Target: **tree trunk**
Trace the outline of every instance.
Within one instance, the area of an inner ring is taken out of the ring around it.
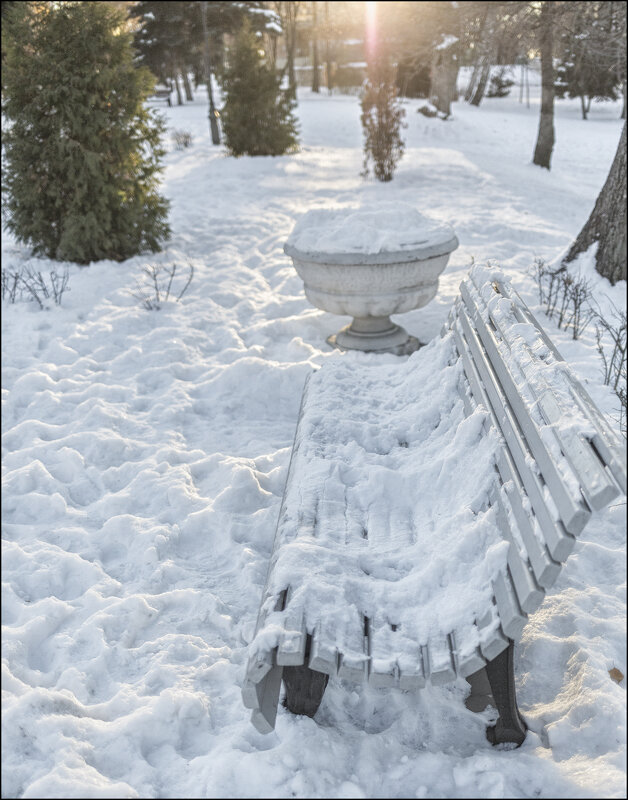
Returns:
[[[553,52],[553,13],[551,0],[545,0],[541,8],[540,19],[540,29],[541,75],[542,91],[539,130],[533,159],[533,163],[549,170],[555,138],[554,127],[554,72],[552,60]]]
[[[472,98],[470,104],[475,106],[479,106],[484,96],[490,73],[491,64],[489,56],[484,56],[479,79]]]
[[[596,201],[593,211],[564,259],[564,263],[569,263],[597,242],[597,248],[595,256],[596,270],[613,284],[620,280],[626,280],[627,241],[626,164],[626,122],[624,124],[617,151],[606,181]]]
[[[329,2],[326,0],[324,8],[325,8],[325,20],[326,38],[325,42],[326,58],[326,79],[328,92],[331,96],[332,92],[332,71],[331,56],[329,36],[330,36],[329,25]]]
[[[318,43],[317,20],[317,2],[312,2],[313,23],[312,34],[312,55],[313,69],[312,84],[311,88],[313,92],[320,93],[319,76]]]
[[[206,84],[208,96],[209,106],[208,112],[210,133],[213,145],[220,145],[220,132],[218,124],[218,116],[214,105],[211,75],[211,59],[209,37],[209,33],[207,25],[207,5],[204,1],[200,3],[201,16],[203,35],[203,54]]]
[[[186,98],[189,101],[193,101],[193,95],[189,79],[189,76],[186,69],[182,71],[182,76]]]
[[[623,106],[621,115],[621,119],[626,119],[626,101],[627,85],[625,79],[622,86]]]
[[[455,95],[457,82],[458,70],[459,69],[457,56],[455,48],[451,47],[439,52],[432,69],[432,79],[430,91],[430,99],[433,104],[447,119],[451,114],[451,102],[456,99]]]
[[[474,92],[478,77],[480,68],[480,58],[478,57],[474,64],[473,69],[470,80],[465,91],[464,100],[469,103]]]
[[[173,79],[175,87],[177,98],[177,105],[183,105],[183,101],[177,72],[174,69],[173,74]]]
[[[580,97],[581,105],[582,119],[585,120],[587,119],[587,109],[584,95],[581,94]]]

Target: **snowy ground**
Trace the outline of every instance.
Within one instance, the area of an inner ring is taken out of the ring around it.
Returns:
[[[595,104],[588,122],[580,121],[577,102],[558,102],[552,172],[530,165],[539,117],[535,87],[530,109],[511,98],[484,101],[479,109],[458,102],[449,122],[418,116],[415,101],[407,102],[406,153],[391,184],[363,179],[358,99],[299,92],[302,151],[282,158],[231,158],[208,142],[206,99],[164,111],[172,128],[192,131],[193,147],[168,154],[164,191],[172,200],[172,240],[163,254],[70,268],[70,287],[61,305],[40,312],[33,303],[3,304],[3,693],[2,796],[15,797],[625,797],[625,679],[618,685],[608,675],[613,666],[625,674],[625,499],[591,522],[541,609],[530,620],[516,654],[519,704],[531,731],[521,749],[511,752],[493,749],[484,738],[489,711],[475,716],[463,704],[466,682],[412,693],[357,687],[332,679],[316,719],[293,717],[280,708],[275,733],[263,737],[252,728],[239,694],[275,529],[304,377],[327,358],[353,358],[357,364],[396,357],[331,352],[324,338],[349,321],[311,307],[282,247],[300,214],[311,208],[400,199],[453,226],[460,240],[432,304],[399,320],[424,342],[437,335],[470,262],[492,259],[511,275],[524,298],[538,311],[536,288],[526,272],[537,255],[551,262],[567,247],[589,214],[615,153],[621,129],[618,104]],[[592,329],[577,342],[545,320],[557,344],[610,420],[618,417],[618,401],[604,384]],[[147,312],[132,295],[144,265],[178,264],[173,289],[180,291],[190,262],[196,275],[182,299]],[[584,265],[600,302],[625,306],[625,284],[613,288]],[[29,253],[4,236],[4,268],[27,261]],[[46,274],[52,263],[36,260]]]

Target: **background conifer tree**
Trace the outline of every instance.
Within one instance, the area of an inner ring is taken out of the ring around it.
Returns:
[[[374,174],[377,179],[384,182],[392,180],[397,163],[403,154],[404,144],[400,132],[405,112],[398,100],[398,92],[395,81],[395,69],[386,55],[377,55],[369,64],[368,76],[365,82],[361,102],[361,118],[364,134],[364,174],[368,174],[369,164],[372,160]]]
[[[6,191],[5,224],[18,240],[31,245],[35,254],[84,264],[106,258],[121,261],[143,251],[157,251],[170,232],[166,221],[168,203],[157,194],[164,123],[145,108],[144,101],[155,82],[148,69],[135,67],[131,33],[125,27],[126,15],[102,2],[67,2],[63,3],[15,3],[3,20],[3,113],[5,118],[3,184]]]
[[[228,64],[223,76],[222,88],[226,99],[220,115],[227,148],[235,155],[280,155],[295,148],[299,142],[296,120],[293,113],[295,103],[288,93],[280,88],[281,76],[265,62],[260,40],[247,21],[236,36],[234,44],[228,55]]]

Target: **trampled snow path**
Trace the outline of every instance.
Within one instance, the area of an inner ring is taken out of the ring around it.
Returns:
[[[26,302],[3,307],[3,797],[620,797],[625,795],[625,680],[618,686],[607,674],[613,666],[625,673],[625,505],[617,505],[591,523],[542,608],[532,617],[517,653],[518,697],[531,731],[520,751],[493,750],[483,736],[489,712],[474,716],[464,708],[465,682],[411,694],[331,682],[315,721],[279,711],[276,732],[265,737],[253,730],[239,693],[275,528],[304,377],[326,358],[347,358],[357,365],[396,357],[330,352],[324,338],[349,321],[311,308],[282,246],[299,215],[310,208],[400,199],[453,226],[461,244],[450,260],[438,297],[425,309],[403,316],[404,327],[424,341],[437,335],[470,260],[496,259],[534,309],[537,297],[527,270],[536,255],[551,261],[569,244],[586,218],[612,162],[621,128],[616,104],[597,104],[587,123],[578,119],[577,104],[558,103],[556,150],[551,173],[530,165],[539,107],[529,109],[512,99],[485,101],[478,110],[456,103],[454,119],[445,123],[415,114],[416,102],[408,102],[407,151],[391,184],[362,179],[359,107],[355,97],[300,95],[302,152],[281,158],[232,159],[208,142],[206,104],[200,90],[195,104],[165,110],[172,128],[192,130],[193,148],[168,154],[165,191],[172,200],[173,242],[158,256],[70,267],[70,288],[61,305],[42,312]],[[604,412],[617,417],[617,400],[602,383],[593,330],[575,343],[549,321],[548,330]],[[182,286],[189,261],[196,276],[182,299],[149,313],[131,295],[144,264],[179,264],[175,292]],[[625,284],[612,288],[583,262],[601,303],[624,304]],[[26,261],[28,253],[4,236],[4,268]],[[38,259],[45,274],[53,263]]]

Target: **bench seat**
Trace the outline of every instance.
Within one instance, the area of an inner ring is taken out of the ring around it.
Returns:
[[[291,668],[309,685],[314,674],[409,690],[475,676],[496,662],[521,634],[528,615],[539,607],[591,515],[627,489],[624,448],[520,298],[499,270],[473,267],[441,336],[404,361],[376,363],[352,356],[332,357],[306,381],[283,501],[243,689],[243,698],[259,731],[273,730],[282,676],[288,689]],[[505,733],[501,740],[522,740],[511,675],[507,682],[516,733]]]

